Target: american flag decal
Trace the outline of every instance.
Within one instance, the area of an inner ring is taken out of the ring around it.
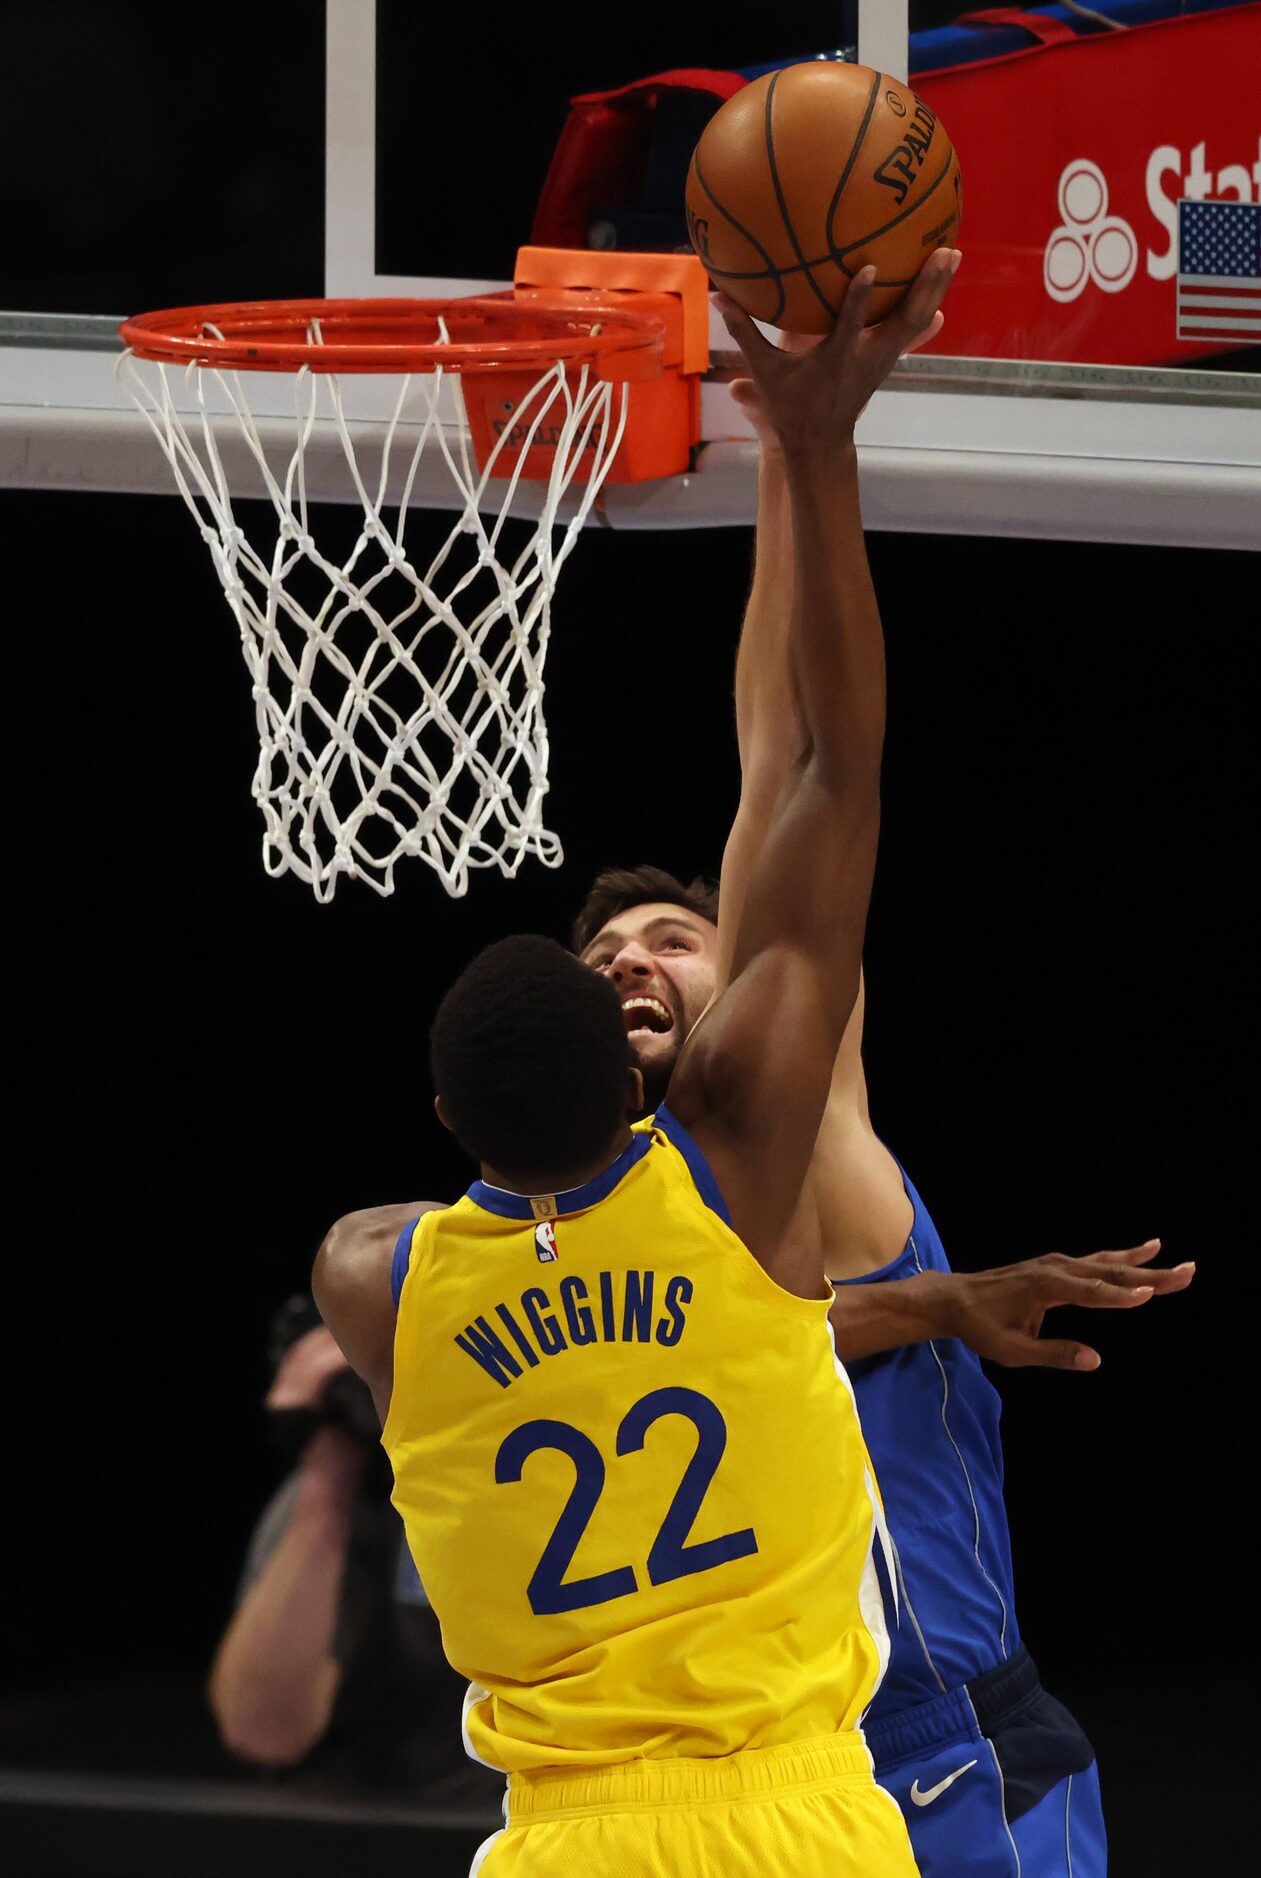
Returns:
[[[1176,333],[1177,339],[1209,341],[1225,346],[1261,341],[1261,204],[1182,200],[1178,203],[1178,260]]]

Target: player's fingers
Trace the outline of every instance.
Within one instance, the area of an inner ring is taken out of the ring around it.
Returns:
[[[1148,1266],[1160,1251],[1160,1239],[1144,1239],[1143,1245],[1124,1245],[1098,1253],[1086,1253],[1086,1258],[1096,1258],[1114,1266]]]
[[[1105,1249],[1096,1254],[1084,1255],[1088,1259],[1095,1259],[1125,1262],[1131,1264],[1145,1264],[1157,1256],[1161,1248],[1161,1241],[1156,1237],[1131,1248],[1115,1249]]]
[[[919,333],[903,347],[900,356],[905,360],[907,355],[928,344],[928,340],[934,340],[945,324],[945,314],[939,308],[923,331]]]
[[[1152,1271],[1148,1275],[1158,1296],[1186,1289],[1195,1277],[1196,1266],[1194,1261],[1184,1261],[1177,1266],[1163,1271]]]
[[[1153,1285],[1140,1274],[1126,1273],[1110,1278],[1098,1275],[1092,1277],[1068,1273],[1042,1275],[1034,1284],[1034,1296],[1038,1305],[1044,1308],[1072,1304],[1088,1308],[1119,1309],[1133,1308],[1146,1302],[1155,1294]]]
[[[1183,1261],[1176,1267],[1142,1270],[1159,1250],[1160,1241],[1152,1241],[1140,1247],[1088,1255],[1075,1262],[1081,1269],[1103,1279],[1106,1284],[1125,1286],[1150,1285],[1158,1295],[1184,1290],[1193,1280],[1196,1270],[1195,1261]]]
[[[1106,1267],[1100,1267],[1106,1286],[1147,1288],[1155,1295],[1163,1295],[1184,1290],[1191,1282],[1195,1274],[1194,1262],[1187,1261],[1176,1267],[1138,1272],[1125,1267],[1115,1267],[1109,1272]]]
[[[1044,1339],[1012,1332],[1003,1342],[985,1353],[1005,1367],[1040,1367],[1086,1371],[1099,1368],[1101,1360],[1098,1352],[1083,1344],[1063,1339]]]
[[[901,347],[901,356],[906,356],[937,337],[943,328],[945,321],[944,313],[937,310],[927,328]]]
[[[724,293],[714,293],[712,300],[731,336],[742,352],[751,374],[756,378],[759,368],[778,358],[778,348],[765,339],[749,315]]]
[[[782,330],[777,343],[779,349],[791,354],[800,355],[815,349],[826,335],[802,333]]]
[[[868,265],[859,270],[847,288],[834,326],[824,343],[833,349],[843,350],[852,345],[866,323],[866,312],[877,273],[876,267]]]
[[[1050,1340],[1039,1346],[1042,1350],[1051,1352],[1051,1361],[1046,1366],[1085,1372],[1096,1370],[1101,1366],[1101,1358],[1098,1352],[1089,1346],[1058,1340]]]
[[[765,404],[753,379],[745,378],[732,381],[729,387],[733,403],[743,412],[764,447],[771,444],[774,434]]]
[[[931,323],[949,289],[961,258],[960,251],[942,248],[935,251],[925,263],[909,293],[884,323],[890,327],[890,337],[897,337],[900,350],[905,350],[911,340],[917,338]]]

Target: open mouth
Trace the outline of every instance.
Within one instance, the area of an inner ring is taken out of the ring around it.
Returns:
[[[660,1000],[650,997],[633,997],[623,1002],[622,1011],[628,1035],[632,1037],[646,1033],[654,1035],[666,1034],[673,1026],[671,1014]]]

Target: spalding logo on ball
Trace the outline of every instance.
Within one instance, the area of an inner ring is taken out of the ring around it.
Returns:
[[[878,270],[867,314],[868,324],[881,319],[902,298],[935,248],[955,245],[961,217],[961,175],[954,149],[939,119],[905,84],[863,66],[815,60],[773,72],[750,83],[725,102],[708,123],[694,152],[685,189],[689,235],[714,284],[755,318],[794,332],[821,333],[830,330],[850,279],[869,263]]]

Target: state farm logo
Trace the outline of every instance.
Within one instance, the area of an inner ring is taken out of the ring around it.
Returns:
[[[1060,225],[1051,231],[1043,255],[1044,286],[1049,297],[1060,303],[1075,301],[1091,283],[1105,293],[1118,293],[1130,284],[1138,267],[1140,237],[1145,243],[1155,236],[1156,246],[1145,245],[1141,259],[1147,280],[1171,281],[1178,268],[1178,202],[1209,200],[1261,203],[1261,140],[1259,136],[1255,163],[1226,162],[1213,169],[1207,162],[1207,140],[1198,141],[1189,150],[1163,143],[1150,151],[1145,166],[1146,209],[1151,221],[1140,220],[1138,236],[1130,222],[1109,212],[1109,186],[1099,166],[1083,157],[1065,165],[1058,183]],[[1122,193],[1128,207],[1137,208],[1137,197],[1130,179]]]
[[[1051,232],[1044,253],[1044,286],[1051,299],[1063,303],[1075,300],[1090,282],[1106,293],[1118,293],[1128,286],[1135,273],[1139,256],[1138,240],[1131,225],[1121,217],[1108,214],[1108,185],[1100,168],[1090,160],[1079,157],[1065,166],[1058,183],[1058,200],[1061,224]]]

